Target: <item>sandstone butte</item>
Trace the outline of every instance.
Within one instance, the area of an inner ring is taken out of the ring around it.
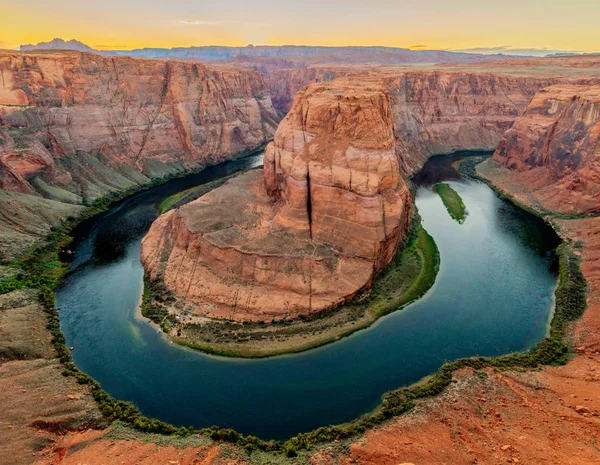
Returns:
[[[109,57],[77,52],[30,52],[0,51],[0,213],[0,255],[9,258],[45,234],[52,225],[81,209],[81,204],[110,193],[142,185],[155,178],[181,173],[213,163],[218,163],[260,146],[271,140],[280,117],[272,105],[265,76],[257,72],[225,66],[173,61],[143,60],[121,57]]]
[[[588,307],[583,318],[574,325],[572,339],[578,352],[567,365],[526,372],[487,372],[487,376],[474,376],[468,369],[455,374],[456,382],[442,394],[432,399],[419,400],[411,414],[392,419],[386,424],[355,439],[345,452],[334,446],[312,453],[311,463],[325,465],[357,463],[363,465],[392,465],[413,463],[423,465],[455,464],[459,465],[508,463],[525,464],[593,465],[600,461],[597,433],[600,426],[600,245],[600,218],[595,216],[581,219],[554,218],[564,238],[580,244],[581,268],[589,284]],[[518,120],[493,158],[478,166],[477,172],[518,201],[542,212],[550,211],[554,203],[554,195],[547,196],[541,185],[532,185],[526,175],[540,169],[554,170],[555,163],[552,156],[533,163],[529,125],[536,119],[541,126],[548,121],[548,108],[561,106],[563,114],[575,115],[561,123],[564,129],[570,123],[578,136],[582,121],[591,134],[596,126],[587,119],[587,111],[575,112],[594,102],[600,87],[556,86],[541,92]],[[229,459],[216,445],[179,449],[169,446],[152,446],[139,441],[116,440],[100,432],[92,431],[68,434],[39,457],[38,464],[101,464],[133,456],[139,464],[157,464],[169,459],[189,463],[215,464],[219,463],[242,464],[251,462],[243,457]],[[570,131],[564,130],[553,135],[553,146],[569,150],[566,158],[585,159],[592,146],[576,143]],[[589,209],[586,201],[570,207],[574,213],[587,213]],[[570,162],[570,176],[587,167]],[[542,141],[547,139],[546,131],[537,131]],[[544,177],[549,187],[553,182],[550,177]],[[506,153],[514,154],[508,163]],[[544,150],[544,142],[536,145]]]
[[[142,244],[142,261],[152,278],[161,280],[179,296],[198,303],[198,312],[207,316],[243,320],[272,320],[318,312],[338,305],[369,284],[375,271],[380,270],[391,258],[408,225],[410,205],[410,192],[400,173],[395,151],[391,108],[381,89],[363,90],[356,88],[350,97],[340,97],[317,86],[301,94],[277,131],[274,142],[266,148],[264,173],[253,172],[240,176],[196,201],[163,215],[154,223]]]
[[[538,91],[560,81],[556,78],[447,71],[394,71],[364,72],[356,71],[328,82],[314,83],[299,92],[265,153],[264,176],[254,172],[239,177],[194,202],[161,216],[153,225],[142,243],[141,261],[152,279],[160,280],[182,300],[196,304],[193,314],[242,321],[268,321],[319,313],[336,307],[370,286],[373,278],[391,261],[409,226],[411,198],[406,180],[433,154],[469,149],[493,149]],[[298,71],[314,77],[312,69]],[[299,80],[297,73],[291,73],[293,83]]]

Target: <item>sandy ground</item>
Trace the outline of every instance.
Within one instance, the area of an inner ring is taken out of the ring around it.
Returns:
[[[63,432],[83,429],[101,424],[103,420],[95,402],[84,387],[77,384],[74,379],[62,376],[62,367],[54,355],[50,342],[50,335],[46,328],[46,317],[37,304],[35,291],[17,291],[0,296],[0,391],[2,395],[0,408],[0,464],[27,464],[35,461],[38,452],[51,445]]]

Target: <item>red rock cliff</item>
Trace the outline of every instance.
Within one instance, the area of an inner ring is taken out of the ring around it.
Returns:
[[[272,105],[264,76],[254,71],[184,62],[141,60],[123,57],[110,57],[74,52],[36,52],[28,53],[4,51],[0,53],[0,185],[2,189],[74,204],[93,199],[110,192],[143,184],[151,179],[226,160],[241,152],[258,147],[272,138],[279,118]]]
[[[0,124],[11,129],[4,137],[2,148],[4,166],[22,186],[21,190],[28,190],[27,181],[36,173],[45,181],[88,199],[124,185],[135,184],[145,179],[224,160],[238,152],[259,146],[272,138],[277,122],[277,115],[271,104],[268,88],[263,76],[256,72],[225,67],[209,67],[199,64],[111,57],[72,52],[31,54],[4,52],[0,57],[0,71],[2,78],[0,90]],[[24,159],[23,163],[12,162],[17,159]]]
[[[386,82],[395,125],[398,157],[401,161],[403,172],[408,175],[420,169],[429,156],[463,150],[495,150],[503,134],[523,111],[538,90],[557,82],[556,78],[505,75],[501,73],[495,74],[477,72],[473,73],[450,71],[417,71],[386,78]]]
[[[531,102],[524,113],[504,136],[494,156],[495,160],[516,173],[542,203],[546,208],[566,213],[600,213],[600,86],[557,85],[540,91]]]
[[[389,262],[401,238],[408,216],[405,212],[410,204],[410,196],[405,182],[401,175],[395,151],[394,124],[387,94],[382,86],[365,87],[362,82],[358,85],[346,87],[343,92],[332,92],[334,85],[313,85],[298,94],[291,110],[279,127],[274,141],[265,152],[265,184],[269,193],[283,203],[274,221],[279,228],[298,234],[305,234],[314,240],[330,244],[352,254],[374,261],[376,271]]]
[[[394,149],[392,114],[383,87],[368,89],[357,87],[344,94],[331,93],[329,88],[315,85],[300,93],[266,151],[264,177],[258,171],[242,175],[194,202],[160,217],[153,225],[142,244],[142,262],[152,277],[161,279],[181,297],[197,304],[197,313],[240,320],[272,320],[321,312],[342,303],[370,284],[373,277],[392,257],[409,224],[410,192],[400,172]]]

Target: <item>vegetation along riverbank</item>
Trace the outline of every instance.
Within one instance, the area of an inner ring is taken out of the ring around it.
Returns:
[[[381,406],[373,413],[366,415],[347,425],[320,428],[312,432],[301,434],[284,442],[264,441],[252,436],[243,436],[234,431],[215,427],[198,431],[190,428],[178,428],[160,421],[145,417],[131,404],[114,399],[103,391],[98,383],[77,369],[72,360],[59,326],[58,312],[54,307],[54,289],[66,267],[60,260],[59,252],[70,240],[69,232],[77,220],[73,219],[51,233],[44,244],[34,249],[17,263],[11,265],[18,273],[9,275],[1,281],[2,293],[25,287],[35,287],[48,319],[48,328],[52,334],[52,340],[57,356],[63,365],[63,375],[76,378],[79,384],[88,386],[107,422],[119,420],[142,432],[187,436],[198,434],[238,445],[250,453],[257,450],[294,456],[324,443],[352,438],[371,427],[410,410],[417,399],[438,394],[451,384],[454,370],[466,367],[471,367],[478,370],[489,367],[501,370],[515,368],[535,368],[542,364],[561,364],[566,362],[570,352],[565,336],[569,323],[580,317],[585,309],[586,299],[586,283],[579,267],[579,258],[574,252],[572,243],[565,241],[558,251],[560,262],[559,284],[556,291],[556,308],[550,335],[530,352],[495,358],[482,357],[458,360],[445,365],[425,383],[391,392],[383,396]],[[422,234],[417,229],[412,236],[413,244]],[[107,206],[103,203],[93,207],[97,213]],[[369,297],[374,299],[378,297],[374,289]],[[385,313],[385,303],[383,299],[380,309]],[[89,210],[88,215],[94,214],[94,210]],[[410,246],[401,251],[410,250]]]
[[[370,290],[365,290],[348,303],[330,311],[312,316],[268,323],[241,323],[224,320],[205,319],[189,316],[187,307],[179,303],[160,281],[146,281],[142,309],[142,314],[161,326],[175,343],[213,354],[235,357],[258,358],[303,351],[333,342],[371,325],[381,317],[403,307],[419,298],[433,285],[439,266],[439,253],[432,237],[421,227],[419,215],[414,215],[410,231],[390,265],[376,278]]]

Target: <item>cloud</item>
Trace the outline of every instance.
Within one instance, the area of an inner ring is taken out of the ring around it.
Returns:
[[[409,49],[413,50],[414,49],[423,49],[427,48],[427,46],[422,44],[416,44],[418,45],[413,45],[409,46]]]
[[[181,20],[180,23],[190,25],[209,25],[214,24],[216,23],[202,20]]]

